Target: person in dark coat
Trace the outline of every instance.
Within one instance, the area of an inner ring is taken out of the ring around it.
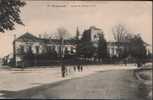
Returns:
[[[65,77],[66,71],[66,69],[63,63],[61,66],[62,77]]]
[[[83,66],[81,64],[80,67],[81,73],[83,70]]]

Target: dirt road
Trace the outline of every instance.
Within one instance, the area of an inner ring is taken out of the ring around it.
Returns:
[[[3,97],[10,98],[42,98],[40,99],[52,98],[61,99],[61,98],[65,99],[69,99],[73,98],[78,99],[91,99],[95,98],[99,99],[119,99],[138,100],[144,100],[144,98],[139,94],[144,91],[139,91],[139,81],[137,80],[136,79],[133,73],[133,70],[116,70],[112,71],[104,71],[98,72],[94,74],[90,75],[86,77],[79,78],[70,80],[66,80],[52,84],[43,85],[41,86],[28,89],[14,92],[12,91],[0,91],[1,92],[3,92]]]

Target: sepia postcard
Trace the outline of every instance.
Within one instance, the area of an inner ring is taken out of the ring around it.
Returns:
[[[118,99],[123,100],[152,100],[152,59],[153,55],[152,50],[152,1],[76,1],[63,1],[41,0],[0,0],[0,99],[110,99],[114,100]]]

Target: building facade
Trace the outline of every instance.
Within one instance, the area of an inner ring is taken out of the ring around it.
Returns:
[[[81,41],[78,39],[80,38],[63,40],[63,42],[57,39],[47,38],[37,37],[33,35],[30,33],[26,32],[26,33],[19,37],[13,41],[13,53],[14,65],[17,66],[23,65],[27,66],[24,64],[33,63],[30,65],[37,65],[37,63],[50,62],[48,61],[60,59],[62,57],[66,58],[70,57],[75,56],[77,48],[77,43]],[[129,56],[128,53],[130,49],[129,47],[129,43],[127,42],[109,42],[111,41],[107,42],[107,52],[109,56],[109,58],[118,58],[122,56],[126,56],[125,57]],[[91,41],[95,47],[98,47],[98,43],[100,34],[104,34],[103,33],[102,29],[97,28],[92,26],[88,29],[84,31],[82,36],[81,40],[86,41]],[[79,34],[79,31],[78,28],[76,33]],[[76,36],[78,36],[77,34]]]
[[[91,41],[95,47],[98,47],[99,35],[102,34],[103,34],[103,33],[102,29],[94,27],[95,26],[91,26],[91,27],[83,32],[82,40],[85,41]]]
[[[39,38],[35,36],[30,33],[27,32],[18,38],[13,41],[13,51],[15,66],[21,65],[21,63],[25,62],[28,60],[35,62],[36,58],[37,58],[37,63],[39,57],[39,62],[43,60],[48,61],[46,60],[50,60],[50,58],[55,59],[59,58],[61,55],[61,51],[63,55],[65,53],[69,55],[73,55],[76,51],[75,46],[75,41],[69,40],[64,40],[63,43],[64,41],[63,46],[60,41],[61,40],[56,39],[52,39],[48,38],[49,39],[43,38]]]
[[[91,26],[91,27],[83,32],[82,40],[85,41],[89,41],[93,43],[94,47],[98,48],[96,47],[98,47],[98,43],[100,35],[104,35],[104,33],[102,29],[94,27],[95,26]],[[119,53],[123,51],[128,50],[128,43],[123,43],[111,42],[107,42],[107,50],[109,57],[112,57],[110,58],[115,57],[119,57],[120,54]]]

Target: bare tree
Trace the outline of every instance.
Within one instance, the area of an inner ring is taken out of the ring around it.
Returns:
[[[127,30],[124,26],[125,25],[119,24],[115,26],[112,30],[113,36],[115,41],[117,42],[121,42],[125,41],[128,35],[128,31]]]
[[[58,39],[62,40],[68,38],[70,35],[68,31],[63,27],[59,27],[57,30],[57,31],[56,35]]]
[[[119,55],[119,57],[123,57],[128,55],[127,52],[129,51],[125,50],[123,51],[120,47],[120,43],[127,42],[125,43],[129,43],[131,39],[133,36],[133,34],[129,33],[125,27],[125,26],[121,24],[117,24],[119,25],[114,26],[112,30],[113,35],[114,39],[117,43],[117,50],[119,51],[117,51]],[[130,48],[129,45],[125,44],[126,48]]]
[[[60,41],[60,46],[59,51],[61,59],[61,69],[62,77],[65,77],[66,71],[66,66],[65,66],[63,61],[64,55],[64,50],[63,52],[64,44],[64,39],[69,35],[67,30],[63,27],[61,27],[57,29],[57,34],[56,34],[58,38]]]

